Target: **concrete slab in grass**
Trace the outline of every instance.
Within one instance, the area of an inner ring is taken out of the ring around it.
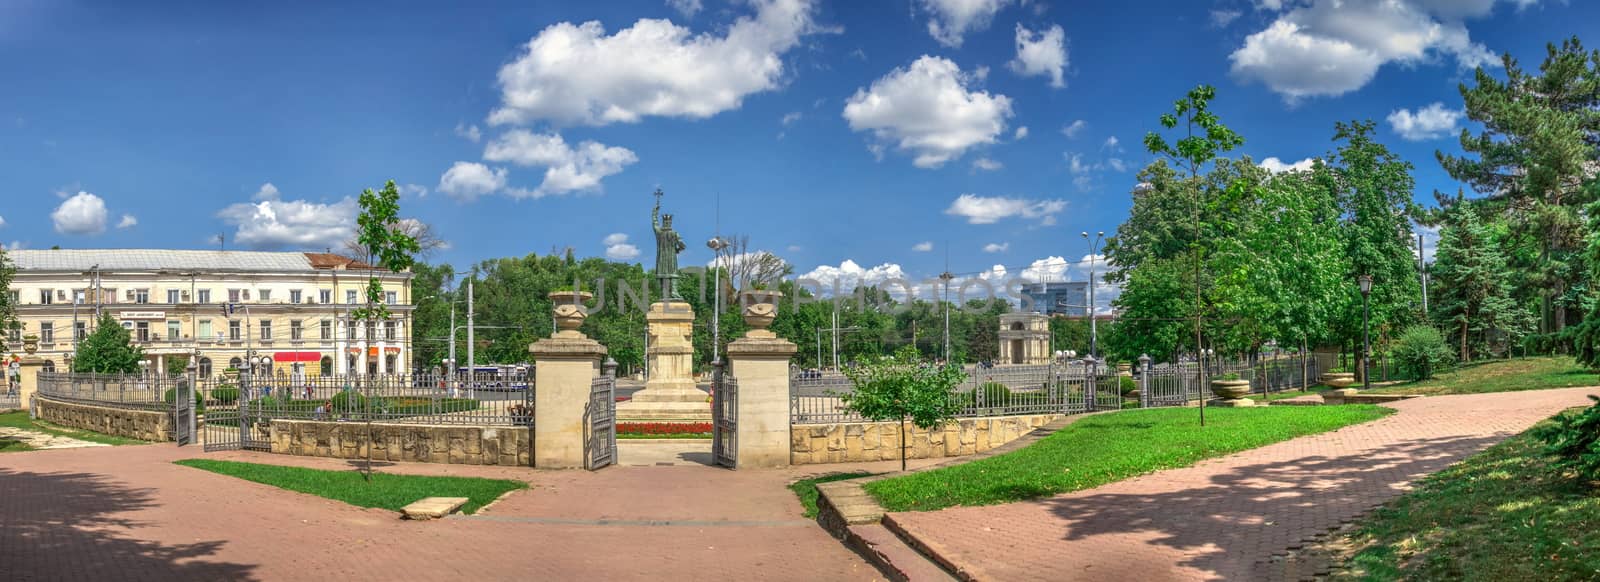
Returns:
[[[465,497],[428,497],[412,503],[402,508],[403,518],[415,520],[425,520],[439,518],[456,512],[470,500]]]

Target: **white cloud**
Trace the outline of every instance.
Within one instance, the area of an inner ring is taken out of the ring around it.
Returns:
[[[0,215],[0,228],[3,228],[6,224],[6,222],[2,215],[1,217]]]
[[[253,200],[273,200],[279,197],[279,190],[272,183],[268,182],[261,185],[252,197]]]
[[[1462,68],[1496,65],[1495,55],[1481,44],[1473,42],[1461,18],[1486,14],[1493,1],[1475,0],[1313,0],[1281,14],[1269,27],[1246,38],[1244,45],[1230,55],[1232,73],[1241,79],[1259,81],[1291,101],[1314,96],[1336,96],[1364,87],[1384,64],[1395,63],[1407,66],[1431,62],[1448,55]]]
[[[1394,132],[1409,141],[1421,141],[1445,137],[1457,129],[1458,122],[1464,115],[1463,111],[1446,108],[1441,102],[1436,102],[1418,110],[1414,113],[1406,109],[1396,109],[1386,118]]]
[[[468,124],[458,123],[453,130],[456,136],[464,138],[473,143],[478,143],[481,139],[482,135],[481,130],[476,124]]]
[[[690,18],[703,9],[703,5],[701,0],[666,0],[667,5],[681,14],[686,18]]]
[[[1242,11],[1232,10],[1210,10],[1210,21],[1212,26],[1219,28],[1223,28],[1227,26],[1242,15]]]
[[[1003,168],[1003,164],[987,157],[982,157],[973,161],[972,166],[975,170],[991,171],[995,171]]]
[[[218,217],[236,228],[231,241],[252,248],[279,248],[312,249],[336,248],[355,235],[355,218],[360,210],[354,198],[346,197],[334,203],[321,203],[302,200],[281,200],[276,193],[269,199],[261,199],[251,203],[236,203],[218,211]]]
[[[780,122],[783,127],[788,127],[799,121],[803,116],[802,112],[796,111],[785,114],[781,119]]]
[[[1018,23],[1015,30],[1016,57],[1007,64],[1012,71],[1022,76],[1049,76],[1050,86],[1056,88],[1065,87],[1064,70],[1068,63],[1064,31],[1060,25],[1054,25],[1040,32],[1030,31]]]
[[[99,196],[80,190],[76,195],[66,198],[51,214],[55,232],[63,234],[84,235],[93,235],[102,233],[106,230],[107,210],[105,203]]]
[[[136,217],[130,214],[123,214],[115,228],[124,229],[133,227],[137,225],[138,221]]]
[[[398,189],[403,196],[409,196],[418,198],[422,198],[427,196],[429,192],[428,188],[421,185],[408,183],[399,186]]]
[[[615,260],[626,261],[639,257],[640,252],[637,246],[629,243],[629,235],[622,233],[614,233],[604,238],[603,243],[606,247],[605,254],[608,258]]]
[[[1071,139],[1076,137],[1088,124],[1083,120],[1079,119],[1063,127],[1061,131],[1067,138]]]
[[[1026,126],[1019,126],[1015,131],[1013,135],[1013,140],[1020,140],[1026,138],[1029,134],[1029,128]]]
[[[1003,243],[989,243],[985,245],[982,250],[987,253],[996,253],[1005,252],[1009,247],[1009,242]]]
[[[17,250],[25,250],[28,246],[26,242],[18,240],[14,240],[4,245],[0,245],[0,250],[8,250],[12,251]]]
[[[924,241],[913,245],[912,250],[916,252],[928,252],[932,251],[934,247],[934,243],[930,241]]]
[[[803,251],[803,247],[800,245],[787,245],[787,251],[793,253]]]
[[[474,162],[458,161],[442,175],[437,190],[460,200],[470,201],[480,196],[493,193],[505,188],[507,171],[503,168],[493,168]]]
[[[921,0],[922,7],[933,15],[927,26],[930,34],[942,45],[953,48],[961,46],[965,33],[986,29],[1000,9],[1009,4],[1011,0]]]
[[[1106,163],[1112,170],[1119,172],[1123,172],[1127,171],[1128,167],[1126,162],[1119,158],[1109,158]]]
[[[945,214],[967,218],[968,224],[992,224],[1006,218],[1038,219],[1044,225],[1054,224],[1056,215],[1065,209],[1067,202],[1057,199],[1037,200],[1000,196],[988,197],[967,193],[957,197],[946,210]]]
[[[848,100],[843,113],[853,131],[872,131],[879,152],[888,142],[915,155],[914,166],[934,169],[978,145],[994,143],[1006,127],[1006,118],[1012,116],[1011,102],[1007,96],[967,90],[967,86],[972,79],[950,60],[923,55],[907,68],[897,68],[872,83],[870,89],[860,89]]]
[[[1124,149],[1120,146],[1120,142],[1118,138],[1114,136],[1110,136],[1104,141],[1102,148],[1107,150],[1116,151],[1121,151]]]
[[[1276,157],[1268,157],[1257,164],[1273,173],[1280,173],[1288,171],[1307,171],[1311,170],[1315,162],[1315,158],[1308,158],[1292,163],[1286,163]]]
[[[721,37],[710,33],[692,34],[690,30],[664,19],[642,19],[610,36],[598,20],[576,25],[565,21],[547,27],[530,40],[516,59],[504,65],[498,73],[503,103],[488,116],[491,124],[525,124],[541,120],[564,124],[604,125],[618,122],[633,123],[648,115],[700,119],[741,106],[744,97],[779,87],[784,74],[783,54],[798,44],[802,36],[820,31],[812,22],[813,0],[755,0],[756,15],[739,17]]]
[[[539,197],[551,194],[562,194],[577,191],[599,191],[602,178],[622,172],[623,168],[636,162],[638,157],[627,148],[608,146],[592,141],[582,141],[576,148],[570,147],[558,133],[536,134],[524,129],[514,129],[503,134],[486,146],[483,156],[486,161],[511,163],[521,166],[546,168],[543,183],[533,191],[514,189],[506,192],[515,197]]]
[[[852,260],[847,259],[838,266],[821,265],[806,273],[799,275],[798,279],[820,282],[830,293],[836,282],[841,292],[848,292],[859,286],[870,286],[879,284],[888,279],[909,279],[902,266],[892,263],[884,263],[871,268],[864,268]]]

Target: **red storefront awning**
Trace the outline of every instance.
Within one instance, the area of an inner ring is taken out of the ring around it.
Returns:
[[[321,358],[320,352],[276,352],[273,356],[274,362],[283,363],[306,362],[318,362]]]

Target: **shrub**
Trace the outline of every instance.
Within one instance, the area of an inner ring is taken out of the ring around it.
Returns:
[[[342,413],[359,412],[367,411],[367,399],[365,395],[352,391],[347,390],[336,395],[331,398],[333,411]]]
[[[195,390],[193,395],[195,400],[194,409],[197,414],[204,412],[204,401],[201,390]],[[173,404],[176,400],[176,388],[168,388],[163,394],[163,401],[168,404]]]
[[[1132,377],[1124,376],[1120,376],[1120,394],[1125,397],[1129,396],[1131,392],[1138,389],[1138,384]]]
[[[1553,423],[1535,428],[1532,435],[1544,442],[1546,452],[1555,457],[1554,466],[1559,469],[1575,471],[1584,481],[1600,481],[1600,398],[1591,394],[1589,398],[1596,404],[1582,410],[1556,416]]]
[[[239,397],[239,391],[237,387],[230,384],[221,384],[210,391],[211,400],[219,404],[231,404],[237,401]]]
[[[1221,381],[1236,381],[1241,379],[1241,376],[1236,372],[1230,372],[1213,377],[1212,380]]]
[[[991,406],[1003,405],[1004,403],[1008,402],[1011,394],[1009,387],[1002,383],[993,381],[982,384],[980,388],[983,393],[984,402]]]
[[[1454,362],[1455,354],[1437,329],[1428,325],[1414,325],[1405,329],[1396,341],[1393,351],[1394,358],[1400,371],[1416,380],[1431,378],[1435,372],[1445,368]]]

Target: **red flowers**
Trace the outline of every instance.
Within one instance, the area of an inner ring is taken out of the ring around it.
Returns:
[[[618,423],[616,429],[618,433],[625,434],[660,435],[683,434],[696,434],[709,433],[713,430],[711,423],[679,423],[657,422],[643,422],[641,423]]]

